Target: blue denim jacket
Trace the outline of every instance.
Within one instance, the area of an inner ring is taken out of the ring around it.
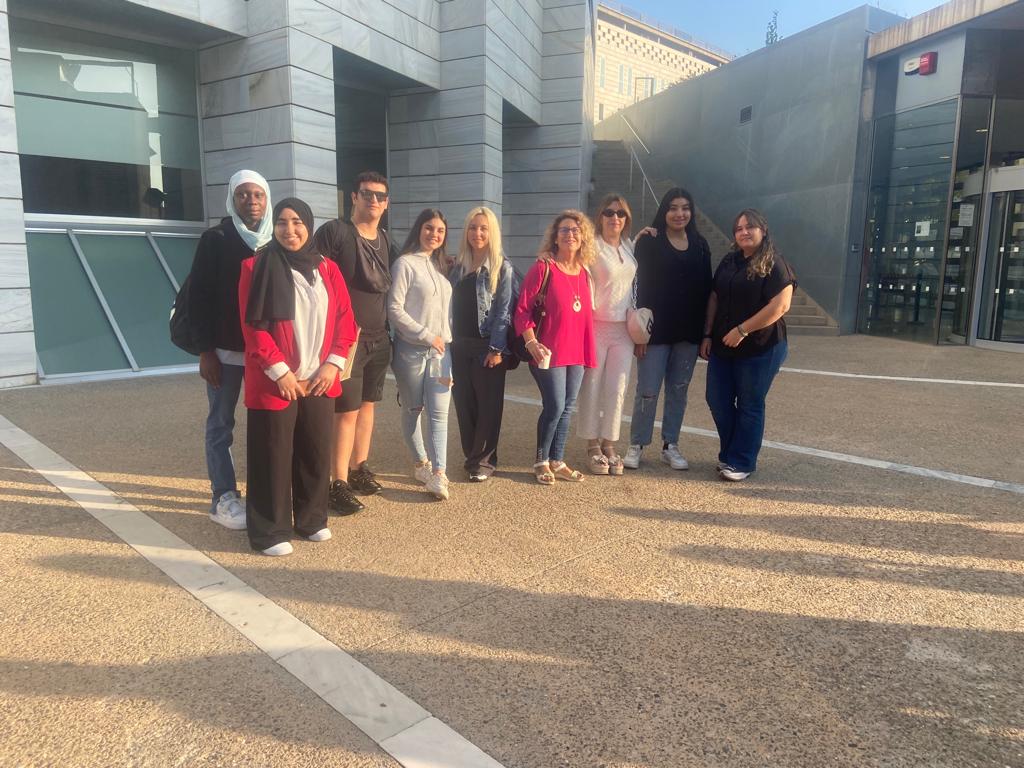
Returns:
[[[490,348],[505,353],[510,351],[507,346],[507,335],[513,308],[511,304],[513,285],[513,270],[508,260],[503,260],[495,293],[491,295],[489,288],[490,282],[489,270],[485,264],[478,270],[476,280],[477,314],[481,338],[488,339]],[[461,265],[456,264],[449,273],[449,278],[454,287],[466,274]]]

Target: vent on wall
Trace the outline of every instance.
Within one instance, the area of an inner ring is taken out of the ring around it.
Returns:
[[[742,124],[750,122],[752,118],[752,106],[744,106],[740,111],[740,118],[739,122]]]

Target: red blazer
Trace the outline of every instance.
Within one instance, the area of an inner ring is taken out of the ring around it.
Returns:
[[[285,362],[293,372],[300,363],[295,345],[292,321],[277,321],[267,330],[258,329],[244,322],[256,255],[242,261],[238,290],[242,330],[245,343],[245,404],[248,409],[282,410],[289,406],[289,401],[281,397],[276,383],[266,375],[265,369],[279,362]],[[347,358],[358,331],[345,282],[335,262],[325,258],[320,263],[318,268],[328,294],[328,322],[320,357],[321,365],[331,353]],[[341,384],[337,377],[325,395],[336,398],[341,392]]]

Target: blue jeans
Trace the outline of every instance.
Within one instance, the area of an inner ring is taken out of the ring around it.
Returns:
[[[741,472],[752,472],[756,470],[756,463],[763,437],[765,424],[765,400],[771,384],[787,355],[788,346],[785,340],[755,357],[738,359],[719,357],[712,353],[709,360],[707,376],[706,399],[715,422],[720,439],[719,461]]]
[[[243,382],[244,366],[222,364],[221,385],[218,389],[207,384],[207,393],[209,409],[205,427],[205,453],[212,494],[211,510],[215,509],[218,500],[222,494],[231,491],[237,492],[237,484],[233,460],[230,449],[233,442],[234,415]]]
[[[636,445],[645,446],[651,443],[659,396],[663,381],[665,386],[665,401],[662,422],[662,437],[665,444],[677,444],[686,409],[688,388],[695,367],[699,346],[688,342],[679,342],[671,345],[649,345],[643,358],[638,360],[636,390],[632,418],[630,443]]]
[[[542,409],[537,426],[537,462],[554,461],[562,461],[569,430],[571,414],[576,402],[584,374],[584,365],[561,366],[544,370],[530,364],[530,371],[538,385],[542,400]]]
[[[396,337],[391,366],[396,378],[402,410],[401,425],[403,436],[410,451],[417,462],[429,461],[435,473],[446,469],[448,414],[452,388],[439,382],[438,378],[428,376],[428,362],[430,347],[411,343]],[[441,360],[441,378],[451,378],[451,350],[447,348]],[[425,445],[420,429],[420,415],[426,410],[427,441]]]

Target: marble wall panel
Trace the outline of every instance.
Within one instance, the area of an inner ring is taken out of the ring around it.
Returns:
[[[580,192],[577,184],[576,191],[551,193],[513,194],[506,193],[503,197],[503,208],[505,213],[509,215],[524,214],[545,214],[552,215],[557,212],[569,208],[577,208],[580,204]]]
[[[11,64],[9,60],[0,59],[0,106],[14,106],[13,84],[11,68]]]
[[[206,180],[208,184],[226,184],[232,175],[242,168],[257,171],[269,181],[283,180],[293,178],[294,170],[294,161],[290,143],[263,146],[250,146],[220,151],[207,152],[205,156],[206,166]]]
[[[9,22],[8,15],[4,12],[0,14],[0,58],[10,60],[11,58],[11,53],[9,33]]]
[[[19,159],[18,155],[13,153],[0,153],[0,198],[14,198],[21,199],[22,194]]]
[[[0,243],[10,243],[25,244],[24,213],[21,199],[0,199]]]
[[[448,0],[440,5],[440,30],[447,31],[486,24],[487,8],[486,0]]]
[[[537,126],[519,129],[512,129],[505,132],[505,150],[527,149],[535,150],[548,148],[577,146],[581,144],[583,132],[581,124],[567,125]]]
[[[310,205],[318,222],[338,216],[337,188],[335,184],[325,184],[309,181],[290,179],[268,180],[273,202],[289,196],[299,197]],[[208,214],[210,226],[217,224],[226,215],[225,204],[227,189],[227,184],[215,184],[207,186]]]
[[[522,274],[526,273],[535,260],[542,243],[542,231],[534,235],[506,235],[507,229],[503,224],[502,231],[502,243],[506,256],[513,260],[513,264],[519,269]],[[552,219],[553,217],[544,217],[545,222],[544,227]]]
[[[440,33],[440,59],[444,61],[463,59],[473,56],[481,56],[491,53],[487,50],[488,40],[486,26],[473,26]]]
[[[563,147],[559,148],[537,150],[533,149],[519,150],[506,149],[502,154],[504,173],[531,171],[578,169],[581,165],[582,147]],[[508,131],[506,131],[506,144],[508,140]]]
[[[486,67],[487,84],[495,89],[503,98],[522,112],[531,120],[539,123],[541,118],[541,103],[536,95],[540,89],[525,87],[512,78],[509,74],[488,60]]]
[[[580,100],[546,103],[542,105],[542,121],[544,125],[586,124],[584,109],[584,102]]]
[[[501,202],[502,182],[500,178],[482,173],[470,173],[468,174],[441,174],[426,176],[402,177],[393,177],[389,179],[394,200],[421,207],[459,201],[476,201],[493,205]],[[456,222],[449,222],[453,227]]]
[[[289,67],[290,85],[290,103],[323,113],[333,115],[335,111],[335,98],[333,78],[326,78],[301,69]]]
[[[243,35],[248,34],[248,13],[245,4],[240,4],[235,0],[199,0],[198,19],[203,24],[228,31],[234,34]]]
[[[443,173],[462,173],[481,172],[500,177],[502,170],[502,153],[500,149],[484,144],[449,147],[432,147],[420,149],[392,151],[389,157],[391,174],[395,176],[425,175]]]
[[[336,138],[333,116],[291,105],[282,106],[218,117],[203,119],[204,146],[207,151],[213,151],[293,141],[330,150],[335,150]]]
[[[424,24],[436,30],[440,29],[440,9],[441,3],[436,0],[385,0],[400,11],[419,20]]]
[[[560,170],[516,172],[511,173],[505,172],[503,179],[504,194],[566,192],[578,192],[580,184],[580,168]]]
[[[545,33],[565,30],[580,29],[586,27],[586,16],[588,12],[586,3],[577,3],[572,5],[556,7],[546,7],[543,14],[543,24],[542,28]]]
[[[337,174],[336,155],[334,151],[295,143],[290,144],[293,156],[293,177],[297,180],[327,184],[337,186]]]
[[[440,62],[440,77],[446,89],[452,89],[486,84],[490,84],[490,80],[487,76],[487,58],[482,56]]]
[[[503,237],[524,237],[534,239],[534,251],[539,243],[539,239],[557,211],[552,211],[550,215],[546,214],[511,214],[506,211],[502,217],[502,229]]]
[[[30,288],[0,289],[0,340],[5,334],[29,331],[33,330]]]
[[[434,59],[441,58],[437,30],[424,22],[416,16],[403,12],[392,3],[385,0],[336,0],[336,6],[342,15],[357,22]],[[291,22],[294,24],[294,13]]]
[[[582,75],[584,67],[584,53],[573,53],[558,55],[545,55],[543,65],[543,76],[547,79],[578,76]]]
[[[13,107],[4,106],[0,106],[0,151],[9,152],[17,152],[17,136],[15,118],[15,113]]]
[[[491,63],[502,69],[521,86],[535,91],[539,84],[540,70],[532,67],[541,65],[540,56],[534,57],[532,64],[522,59],[512,51],[501,37],[488,27],[486,34],[486,54]]]
[[[334,117],[311,109],[296,105],[290,105],[292,125],[292,137],[296,142],[335,151],[337,140]]]
[[[12,333],[0,335],[0,350],[4,350],[0,357],[0,387],[15,386],[34,382],[37,372],[34,332],[22,332]]]
[[[584,93],[584,79],[582,75],[555,79],[546,79],[542,81],[541,92],[541,102],[547,102],[567,101],[582,98]]]
[[[543,34],[543,45],[542,50],[544,54],[550,56],[584,52],[585,47],[584,30],[580,29],[574,29],[547,33]]]
[[[419,93],[392,97],[389,101],[389,120],[391,124],[485,114],[500,120],[502,113],[502,98],[494,89],[483,86],[471,86],[466,88],[451,89],[439,92]]]
[[[491,40],[495,39],[500,40],[508,52],[509,56],[514,57],[530,68],[534,72],[539,75],[542,57],[541,40],[535,44],[525,35],[523,29],[501,11],[495,8],[488,15],[489,46],[494,44]],[[532,24],[528,17],[521,13],[520,24],[525,24],[528,29]]]
[[[289,64],[333,80],[334,73],[333,46],[327,42],[311,36],[297,29],[288,28],[288,39]]]
[[[25,244],[0,244],[0,288],[27,288],[29,284],[29,276],[27,250]]]
[[[491,0],[488,15],[488,22],[491,27],[500,32],[501,20],[495,18],[496,13],[511,23],[512,27],[535,50],[541,53],[543,40],[542,21],[543,10],[538,3],[532,3],[527,0]]]
[[[199,78],[201,83],[209,83],[285,66],[289,64],[288,36],[287,30],[283,28],[240,40],[234,40],[201,50],[199,54]]]
[[[287,66],[276,69],[207,84],[201,86],[200,97],[203,117],[208,117],[243,112],[286,104],[290,101],[290,80]]]
[[[484,143],[500,148],[502,142],[500,122],[483,115],[401,124],[391,126],[389,138],[391,147],[396,150],[451,146]]]
[[[247,13],[247,34],[251,36],[271,30],[287,26],[288,20],[288,0],[246,0],[245,6]]]

